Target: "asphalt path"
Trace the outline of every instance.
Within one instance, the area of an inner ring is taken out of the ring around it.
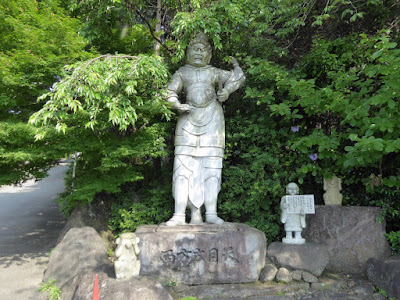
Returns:
[[[64,181],[65,174],[69,164],[65,161],[49,170],[49,176],[38,182],[31,180],[20,186],[6,186],[0,187],[0,300],[35,300],[46,299],[45,294],[38,292],[49,258],[49,254],[56,244],[57,239],[62,228],[66,221],[60,213],[58,204],[55,200],[58,194],[65,190]]]

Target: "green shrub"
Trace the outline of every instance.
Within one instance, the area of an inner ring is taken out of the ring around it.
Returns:
[[[395,255],[400,254],[400,231],[394,232],[396,231],[393,231],[389,233],[384,235],[387,237],[393,255]]]

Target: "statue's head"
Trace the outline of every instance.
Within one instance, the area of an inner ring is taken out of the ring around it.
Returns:
[[[295,183],[289,183],[286,188],[286,193],[289,195],[295,195],[299,194],[299,188],[297,184]]]
[[[196,36],[189,44],[187,52],[187,63],[193,66],[200,67],[201,67],[205,66],[209,64],[211,59],[212,53],[211,45],[209,43],[207,37],[204,33],[200,33],[196,35]]]

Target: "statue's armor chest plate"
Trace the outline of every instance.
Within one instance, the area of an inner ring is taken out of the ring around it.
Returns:
[[[216,100],[216,96],[215,87],[217,80],[217,75],[216,68],[208,66],[202,68],[198,68],[190,66],[186,66],[180,69],[183,79],[184,77],[184,86],[186,94],[186,102],[196,107],[202,108],[206,107],[214,100]]]

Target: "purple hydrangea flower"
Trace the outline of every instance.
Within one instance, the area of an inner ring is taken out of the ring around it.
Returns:
[[[291,129],[292,132],[298,132],[299,131],[299,127],[297,126],[292,126]]]
[[[309,157],[312,161],[316,161],[318,158],[318,157],[317,153],[313,153],[315,154],[310,154]]]

